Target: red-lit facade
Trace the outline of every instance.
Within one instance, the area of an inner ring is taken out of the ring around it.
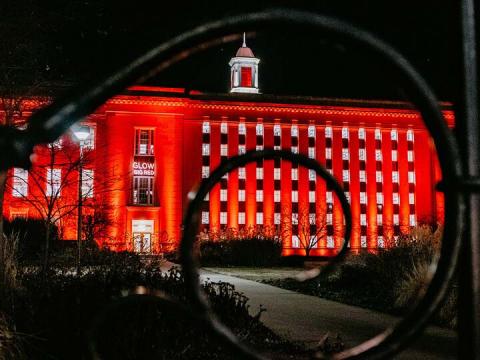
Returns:
[[[90,161],[85,167],[93,194],[85,198],[86,204],[101,199],[115,220],[97,239],[99,243],[112,249],[155,253],[177,246],[181,235],[182,218],[188,202],[188,193],[225,158],[253,149],[271,148],[286,149],[315,158],[333,174],[343,186],[351,205],[353,220],[352,249],[375,249],[386,246],[396,237],[418,224],[443,222],[443,199],[433,188],[440,175],[432,143],[418,113],[404,103],[275,97],[257,94],[232,94],[214,95],[195,93],[186,94],[180,89],[134,87],[123,94],[112,98],[84,122],[92,129],[88,152]],[[224,228],[238,229],[257,226],[272,227],[288,225],[289,235],[283,236],[284,254],[304,254],[299,227],[305,217],[315,227],[325,225],[322,236],[311,250],[311,255],[332,255],[342,242],[343,216],[337,200],[321,179],[315,177],[309,171],[286,162],[273,160],[250,164],[231,173],[205,199],[202,211],[202,227],[214,231]],[[62,182],[64,177],[70,178],[62,190],[61,199],[76,199],[78,195],[78,172],[76,168],[65,171],[67,151],[62,150],[53,167],[61,171],[45,173],[43,180],[33,179],[33,171],[40,171],[49,160],[48,152],[40,149],[36,165],[27,174],[12,169],[3,214],[8,218],[19,216],[39,217],[38,208],[26,199],[37,195],[35,189]],[[65,240],[76,238],[76,213],[73,209],[57,223]],[[78,147],[67,133],[59,146],[69,150],[73,157],[78,156]],[[445,106],[444,113],[450,127],[454,124],[453,112]]]

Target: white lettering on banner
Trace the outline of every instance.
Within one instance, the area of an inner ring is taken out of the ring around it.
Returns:
[[[155,164],[151,162],[142,162],[134,161],[133,164],[133,175],[138,176],[155,176]]]

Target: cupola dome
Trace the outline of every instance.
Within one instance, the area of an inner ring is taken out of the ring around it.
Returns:
[[[244,32],[243,37],[243,44],[238,50],[235,57],[230,60],[229,64],[231,68],[231,85],[230,92],[235,93],[259,93],[258,82],[258,65],[261,60],[254,56],[253,52],[246,44],[246,37]]]

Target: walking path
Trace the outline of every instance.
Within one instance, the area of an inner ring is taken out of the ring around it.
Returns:
[[[201,270],[201,278],[216,282],[220,281],[232,283],[238,291],[244,293],[249,299],[251,315],[257,314],[260,304],[268,310],[261,315],[262,322],[274,331],[290,340],[303,342],[314,346],[326,332],[340,334],[346,346],[350,347],[368,339],[377,334],[398,320],[397,318],[385,314],[311,296],[302,294],[268,285],[227,275],[218,274],[211,271]],[[429,327],[409,348],[398,355],[394,359],[409,360],[435,360],[456,359],[456,353],[457,337],[454,331],[436,327]]]

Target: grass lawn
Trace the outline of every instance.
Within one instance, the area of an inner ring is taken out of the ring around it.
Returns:
[[[249,280],[260,282],[267,282],[285,279],[293,279],[299,273],[304,270],[304,268],[296,267],[230,267],[204,267],[203,269],[220,274],[233,276]]]

